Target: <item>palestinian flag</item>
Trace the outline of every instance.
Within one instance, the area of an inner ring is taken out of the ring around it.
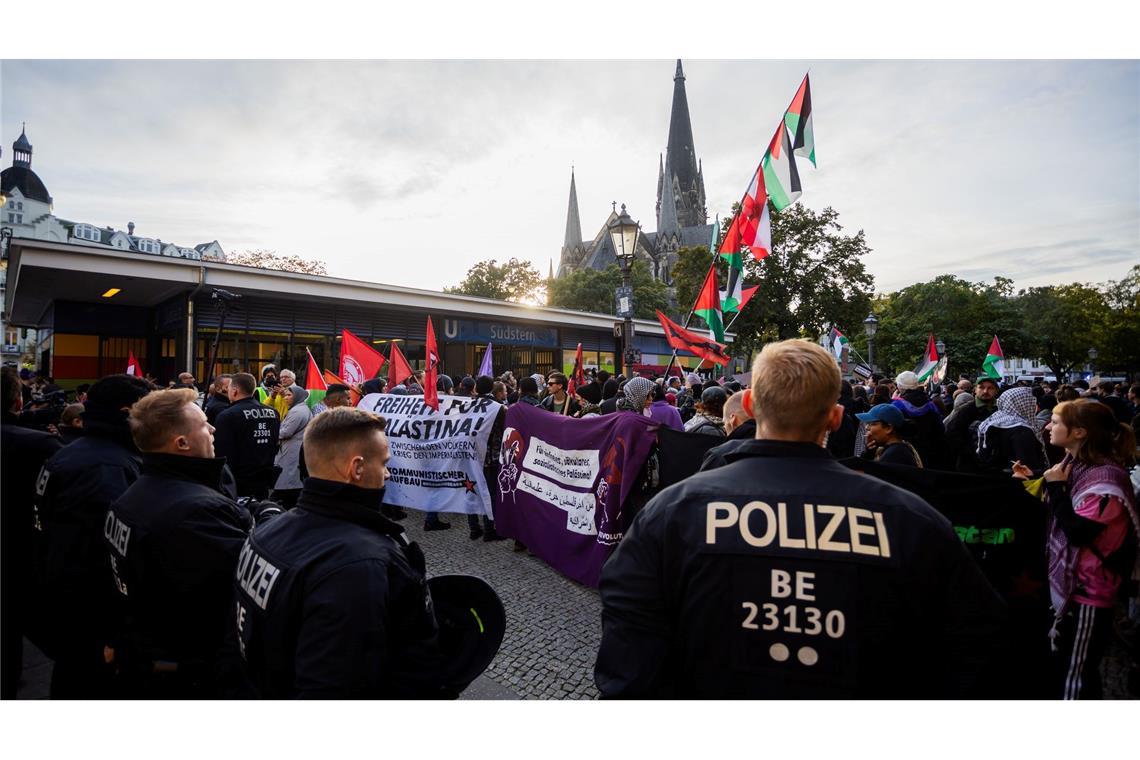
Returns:
[[[670,346],[680,351],[687,351],[694,354],[702,359],[718,364],[725,365],[730,364],[731,358],[727,353],[725,345],[711,340],[706,336],[686,329],[671,320],[658,310],[656,314],[665,333],[666,339]]]
[[[709,270],[694,307],[694,313],[704,319],[709,328],[710,335],[720,342],[724,342],[724,327],[715,264]]]
[[[739,254],[741,247],[747,247],[757,260],[762,260],[771,253],[771,230],[767,191],[762,168],[758,168],[741,202],[740,211],[734,218],[719,250],[721,254],[729,263],[731,279],[732,260],[731,255]]]
[[[802,193],[802,189],[790,140],[785,124],[781,121],[774,135],[761,165],[764,182],[772,204],[776,211],[781,211],[796,201]]]
[[[748,288],[744,288],[742,292],[742,299],[738,311],[742,311],[743,309],[759,289],[759,285]]]
[[[309,391],[306,401],[306,405],[311,409],[317,404],[323,402],[325,396],[327,391],[327,384],[310,350],[306,348],[308,359],[304,388]]]
[[[915,368],[914,372],[920,382],[924,382],[930,378],[938,364],[939,359],[936,348],[933,334],[931,333],[928,339],[928,344],[923,356]]]
[[[982,365],[983,370],[983,374],[1000,382],[1004,379],[1005,371],[1004,360],[1004,356],[997,336],[995,335]]]
[[[812,122],[811,97],[809,76],[805,74],[805,77],[784,118],[784,123],[791,139],[792,149],[794,154],[808,159],[814,167],[816,163],[814,137]]]
[[[843,349],[849,345],[848,339],[836,328],[832,327],[830,331],[828,344],[831,351],[835,356],[838,361],[842,361],[842,357]]]

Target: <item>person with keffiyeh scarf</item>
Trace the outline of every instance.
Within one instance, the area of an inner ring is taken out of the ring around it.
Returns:
[[[1037,402],[1030,388],[1018,387],[1007,390],[998,398],[995,412],[984,420],[978,427],[978,460],[983,472],[1011,473],[1013,463],[1018,462],[1030,469],[1033,477],[1039,477],[1048,467],[1046,451],[1037,419]]]
[[[1047,554],[1050,594],[1055,618],[1049,634],[1054,655],[1055,696],[1065,699],[1099,699],[1103,693],[1098,667],[1112,634],[1114,608],[1123,587],[1134,598],[1140,573],[1136,549],[1140,526],[1135,493],[1126,468],[1134,461],[1136,441],[1132,428],[1117,421],[1109,407],[1089,398],[1058,403],[1048,426],[1052,442],[1067,451],[1064,460],[1043,473],[1049,516]],[[1025,466],[1014,467],[1015,477],[1029,478],[1030,470]]]

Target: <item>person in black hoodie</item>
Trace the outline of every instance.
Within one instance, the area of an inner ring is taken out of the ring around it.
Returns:
[[[61,439],[48,433],[19,426],[18,416],[23,404],[21,382],[15,368],[3,367],[2,401],[3,415],[0,424],[0,460],[2,464],[0,475],[0,540],[3,544],[0,548],[0,605],[0,629],[3,681],[0,690],[0,699],[15,699],[22,670],[22,644],[27,624],[29,593],[34,584],[35,540],[33,501],[37,477],[44,462],[63,445]]]
[[[232,378],[232,374],[222,374],[217,377],[211,385],[205,408],[207,419],[210,425],[215,425],[218,415],[230,406],[229,389]]]
[[[130,425],[133,438],[142,455],[141,475],[105,514],[104,538],[117,588],[124,598],[125,623],[113,651],[122,696],[132,698],[198,698],[219,696],[217,665],[231,603],[232,577],[251,522],[249,512],[223,493],[224,459],[214,457],[213,428],[197,404],[197,393],[188,387],[154,392],[131,408]]]
[[[83,416],[85,436],[59,450],[45,463],[37,483],[36,517],[41,535],[39,602],[43,604],[36,643],[55,661],[50,692],[52,698],[102,698],[110,695],[111,674],[104,658],[104,647],[114,638],[121,623],[121,608],[102,541],[106,511],[140,475],[140,457],[130,435],[127,419],[130,408],[153,388],[147,381],[129,374],[105,376],[91,387]]]
[[[973,401],[951,412],[944,421],[946,438],[952,460],[951,464],[957,471],[975,473],[981,470],[977,457],[977,427],[994,412],[999,389],[996,380],[987,376],[978,377],[973,389]]]
[[[941,412],[923,390],[915,373],[909,371],[899,374],[895,381],[900,395],[891,402],[913,426],[909,440],[917,451],[924,466],[931,469],[944,470],[952,468]]]

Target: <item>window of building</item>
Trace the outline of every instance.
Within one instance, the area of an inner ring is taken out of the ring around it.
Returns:
[[[23,205],[22,201],[21,201],[17,203],[17,210],[23,211]]]

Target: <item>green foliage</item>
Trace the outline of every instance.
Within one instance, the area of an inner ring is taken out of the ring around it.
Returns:
[[[616,314],[615,289],[622,284],[622,272],[616,264],[612,264],[604,270],[580,269],[553,281],[548,287],[548,303],[551,307],[605,314]],[[654,279],[647,263],[635,261],[631,272],[635,317],[643,319],[655,319],[655,310],[667,311],[669,305],[668,290],[665,284]]]
[[[873,279],[864,266],[862,258],[869,250],[862,230],[854,235],[844,235],[835,210],[829,207],[817,212],[799,203],[779,213],[771,211],[773,252],[762,261],[745,256],[745,286],[759,284],[760,288],[731,329],[738,335],[732,347],[734,354],[756,350],[767,342],[799,337],[817,338],[827,323],[835,324],[849,335],[869,311]],[[710,255],[706,248],[683,249],[673,273],[678,303],[685,316],[692,304],[708,270]],[[719,286],[724,289],[727,280],[725,264],[718,264]],[[693,325],[704,329],[703,320],[695,316]]]
[[[879,329],[874,341],[875,365],[887,375],[914,368],[925,349],[931,332],[945,344],[949,362],[947,377],[954,380],[962,373],[971,378],[978,375],[993,337],[997,335],[1006,356],[1031,356],[1031,343],[1017,302],[1012,297],[1012,282],[1006,278],[996,278],[993,284],[971,283],[951,275],[941,275],[933,280],[909,286],[876,301],[875,313],[879,321]],[[861,324],[851,326],[859,339],[856,344],[864,353],[866,343]]]
[[[530,263],[512,258],[501,265],[494,259],[482,261],[470,268],[464,280],[457,287],[444,287],[444,292],[482,297],[500,300],[519,302],[537,302],[544,281],[540,274]]]
[[[1058,378],[1088,362],[1088,352],[1102,340],[1108,325],[1108,304],[1102,292],[1091,286],[1073,283],[1068,285],[1035,287],[1020,291],[1018,300],[1023,316],[1032,333],[1032,340],[1029,347],[1030,355],[1040,358]]]
[[[1140,369],[1140,265],[1134,265],[1123,280],[1106,283],[1103,291],[1110,310],[1106,316],[1103,332],[1098,343],[1097,367],[1107,370],[1115,374],[1133,372]]]

